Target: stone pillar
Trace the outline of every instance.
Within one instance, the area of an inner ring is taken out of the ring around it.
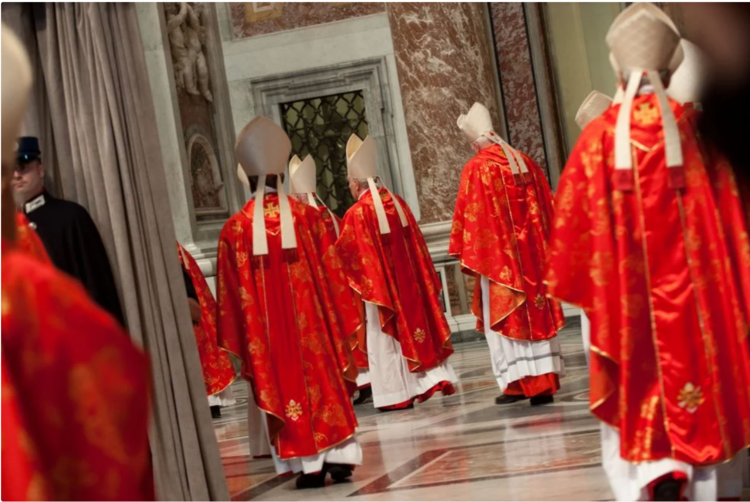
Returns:
[[[543,169],[547,170],[547,163],[531,59],[530,48],[523,3],[490,3],[495,47],[497,57],[505,111],[509,134],[508,141],[516,148],[527,154]]]
[[[241,186],[235,175],[236,167],[233,151],[235,135],[231,114],[222,47],[214,4],[192,4],[200,16],[200,23],[205,32],[203,51],[209,72],[211,100],[202,95],[189,95],[183,86],[176,86],[174,67],[168,36],[163,3],[140,3],[136,7],[157,120],[161,146],[169,188],[170,201],[177,238],[196,259],[209,280],[214,275],[218,236],[224,222],[232,214],[240,209],[246,199]],[[206,194],[215,198],[215,206],[201,207]],[[190,165],[191,151],[195,156],[198,169]]]
[[[466,112],[474,102],[481,102],[489,108],[497,125],[500,117],[491,48],[487,32],[487,13],[485,5],[480,3],[386,3],[391,30],[409,141],[421,210],[421,225],[451,221],[462,168],[474,153],[455,123],[459,115]],[[441,226],[440,234],[449,232]]]

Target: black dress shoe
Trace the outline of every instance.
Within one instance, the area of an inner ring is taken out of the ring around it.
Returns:
[[[220,412],[221,407],[217,405],[215,406],[210,406],[211,413],[212,417],[212,419],[216,419],[221,418],[221,410]]]
[[[315,474],[302,474],[298,477],[296,481],[296,485],[297,489],[321,488],[325,486],[326,473],[325,469],[320,472]]]
[[[680,495],[682,485],[680,481],[671,479],[660,482],[654,487],[654,501],[677,501],[681,500]]]
[[[402,408],[398,408],[388,407],[379,408],[377,409],[381,412],[389,412],[407,410],[412,409],[414,408],[414,404],[413,402],[408,405]]]
[[[537,406],[541,405],[550,404],[554,402],[554,396],[550,395],[540,395],[531,397],[530,402],[531,406]]]
[[[353,405],[357,405],[365,403],[368,399],[372,397],[372,389],[370,385],[359,390],[359,396],[353,401]]]
[[[330,474],[332,478],[335,483],[339,483],[345,481],[352,476],[353,472],[353,468],[351,466],[343,464],[330,464],[326,463],[323,468]]]
[[[502,394],[495,399],[495,403],[498,405],[505,405],[514,403],[528,399],[526,396],[520,395],[508,395]]]

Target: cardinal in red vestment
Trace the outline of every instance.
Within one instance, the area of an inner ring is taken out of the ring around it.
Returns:
[[[592,121],[604,113],[613,103],[613,99],[594,89],[587,97],[580,106],[575,117],[576,124],[583,130]],[[583,345],[585,356],[588,363],[590,354],[590,338],[591,328],[590,321],[583,310],[581,308],[580,318]],[[618,104],[622,102],[622,96],[620,96]],[[617,87],[621,90],[621,85]]]
[[[562,175],[557,195],[547,278],[549,293],[583,308],[591,321],[590,408],[602,424],[603,463],[616,497],[621,500],[716,500],[720,497],[739,497],[741,491],[740,452],[750,445],[750,341],[747,334],[750,311],[750,241],[732,170],[725,160],[696,137],[682,106],[666,97],[663,79],[679,40],[676,29],[660,10],[649,4],[633,4],[618,17],[606,36],[627,83],[624,99],[589,124],[582,133]],[[651,44],[634,44],[633,40],[651,40]]]
[[[188,291],[188,297],[197,302],[200,310],[200,316],[193,324],[194,333],[196,338],[207,394],[214,418],[221,416],[216,408],[235,404],[230,385],[236,379],[236,374],[228,353],[218,346],[216,330],[216,303],[204,276],[199,266],[191,254],[186,251],[184,247],[177,243],[177,248],[179,259],[186,277],[186,287]]]
[[[400,409],[413,406],[415,400],[423,402],[439,390],[445,395],[453,394],[457,378],[447,359],[454,352],[450,340],[450,330],[439,298],[441,285],[417,222],[405,202],[386,189],[376,187],[377,168],[376,145],[372,136],[362,140],[353,134],[347,145],[347,154],[350,188],[357,201],[345,214],[337,246],[351,285],[365,303],[366,321],[366,338],[361,345],[368,355],[369,369],[374,406],[382,410]]]
[[[335,243],[340,233],[341,221],[317,196],[317,184],[316,165],[313,157],[309,155],[302,161],[295,154],[289,164],[290,188],[292,194],[301,202],[309,205],[318,210],[324,222],[326,246],[330,243]],[[356,387],[361,393],[353,404],[360,404],[371,395],[367,355],[364,349],[366,332],[364,322],[360,322],[355,335],[351,339],[354,344],[351,348],[358,371]],[[364,319],[364,307],[360,297],[345,283],[343,287],[338,287],[334,293],[337,299],[336,306],[342,319]]]
[[[154,493],[148,439],[150,382],[148,360],[121,329],[118,322],[94,303],[79,283],[20,247],[11,184],[15,139],[22,123],[31,84],[31,69],[20,43],[4,24],[2,30],[2,415],[2,500],[154,500]]]
[[[463,273],[477,277],[472,310],[477,319],[477,330],[485,333],[489,348],[494,376],[504,394],[495,399],[497,404],[508,404],[531,397],[531,405],[549,404],[559,388],[559,376],[565,372],[557,331],[564,326],[564,317],[559,302],[547,298],[546,288],[542,281],[547,251],[547,239],[553,214],[552,195],[544,173],[531,159],[511,147],[493,131],[489,111],[481,104],[475,103],[468,114],[460,117],[457,123],[478,153],[463,168],[450,239],[449,254],[459,258]]]
[[[346,382],[356,381],[356,370],[351,353],[351,338],[360,322],[358,318],[340,319],[331,282],[347,287],[342,267],[331,242],[326,242],[324,222],[316,209],[286,197],[281,178],[292,146],[283,129],[264,117],[257,117],[240,132],[235,149],[236,156],[253,186],[255,194],[243,209],[228,220],[220,236],[218,262],[218,337],[221,346],[238,355],[243,364],[242,375],[252,383],[252,397],[266,418],[264,422],[277,473],[302,472],[296,484],[301,488],[322,486],[329,471],[336,482],[351,476],[353,466],[361,464],[362,451],[354,436],[357,424]]]

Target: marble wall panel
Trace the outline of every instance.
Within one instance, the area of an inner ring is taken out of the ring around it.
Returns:
[[[543,168],[547,170],[541,119],[538,106],[523,3],[491,3],[490,8],[503,97],[503,103],[509,130],[509,140],[512,145],[527,154]]]
[[[282,2],[278,3],[268,2],[236,3],[230,2],[229,6],[231,14],[234,38],[238,39],[322,24],[379,13],[385,11],[385,4],[376,2]]]
[[[461,170],[474,153],[456,126],[456,119],[477,101],[484,103],[492,112],[494,121],[498,122],[498,109],[493,72],[491,45],[486,29],[486,9],[484,4],[476,3],[388,3],[387,6],[414,170],[423,223],[447,221],[452,219]]]

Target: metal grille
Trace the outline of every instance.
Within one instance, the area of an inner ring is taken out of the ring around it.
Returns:
[[[341,217],[354,202],[348,187],[346,160],[346,144],[351,134],[355,133],[364,139],[368,133],[368,123],[366,117],[363,90],[284,103],[280,104],[284,127],[291,140],[293,153],[303,159],[309,154],[314,158],[317,169],[317,192],[319,196],[331,210]]]

